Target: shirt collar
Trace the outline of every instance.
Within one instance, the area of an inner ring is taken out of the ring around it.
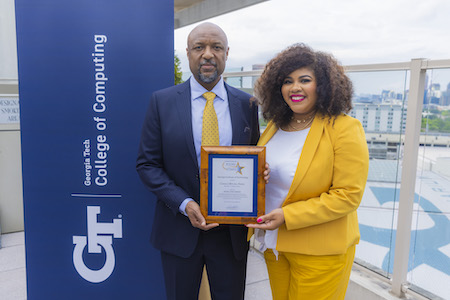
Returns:
[[[209,91],[206,89],[199,83],[197,81],[193,76],[190,77],[191,99],[194,100],[204,97],[202,96],[205,92]],[[218,82],[211,91],[212,92],[216,94],[216,98],[223,100],[227,100],[227,94],[223,78],[221,76]]]

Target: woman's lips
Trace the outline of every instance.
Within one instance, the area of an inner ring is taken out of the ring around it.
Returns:
[[[294,102],[300,102],[304,100],[305,98],[305,96],[301,95],[293,95],[291,96],[290,97],[291,101]]]

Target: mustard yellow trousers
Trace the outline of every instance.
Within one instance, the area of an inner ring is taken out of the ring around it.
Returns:
[[[318,256],[284,252],[279,252],[278,261],[272,250],[268,249],[264,254],[268,270],[270,284],[272,290],[273,300],[344,300],[354,258],[355,254],[355,245],[347,249],[347,253],[340,255],[334,255]]]

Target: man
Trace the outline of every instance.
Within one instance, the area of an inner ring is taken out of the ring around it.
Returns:
[[[221,146],[238,145],[255,145],[259,137],[259,129],[256,103],[250,100],[251,96],[226,84],[221,76],[224,71],[229,49],[226,35],[220,27],[211,23],[203,23],[194,28],[188,36],[187,54],[192,77],[185,83],[155,92],[152,96],[143,129],[137,162],[137,170],[143,182],[157,196],[157,201],[151,238],[152,245],[160,250],[168,299],[197,300],[204,265],[206,265],[211,292],[213,299],[236,300],[243,299],[244,295],[247,254],[248,247],[246,226],[230,225],[206,224],[199,207],[200,191],[199,170],[200,160],[200,150],[206,130],[202,130],[207,94],[204,92],[213,92],[215,97],[213,103],[218,129],[218,141]]]

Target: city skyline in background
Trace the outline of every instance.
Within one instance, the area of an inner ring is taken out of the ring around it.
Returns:
[[[331,53],[344,65],[407,62],[414,58],[439,59],[450,59],[450,39],[446,38],[450,24],[448,16],[450,9],[450,1],[442,0],[419,1],[393,0],[368,1],[348,0],[337,1],[329,0],[310,1],[298,0],[270,0],[262,3],[217,17],[206,20],[217,24],[227,33],[230,49],[227,65],[229,69],[241,68],[245,71],[252,70],[252,65],[266,63],[283,49],[292,44],[302,42],[310,46],[314,49]],[[185,79],[190,71],[186,55],[187,34],[200,22],[175,30],[173,47],[181,62],[181,68]],[[392,72],[378,77],[374,75],[374,80],[380,80],[390,84],[382,88],[402,92],[400,87],[404,86],[405,76],[392,75],[392,80],[386,80],[386,76],[391,76]],[[379,93],[380,89],[374,90],[373,86],[380,85],[368,82],[355,84],[363,90],[355,93]],[[435,77],[433,82],[441,84],[441,88],[450,81],[450,72],[442,78]]]

